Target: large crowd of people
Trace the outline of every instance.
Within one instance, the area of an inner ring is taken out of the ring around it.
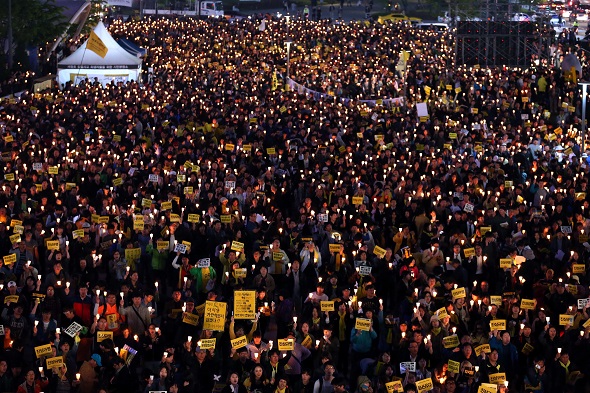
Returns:
[[[260,16],[240,20],[146,19],[139,21],[110,21],[110,32],[147,49],[142,80],[103,86],[94,80],[4,100],[1,105],[0,280],[3,351],[0,357],[0,392],[169,392],[224,393],[575,392],[588,391],[590,334],[588,262],[590,225],[589,160],[580,138],[582,128],[578,85],[562,75],[558,61],[577,48],[550,42],[552,59],[536,58],[529,69],[454,66],[452,34],[398,24],[312,22]]]

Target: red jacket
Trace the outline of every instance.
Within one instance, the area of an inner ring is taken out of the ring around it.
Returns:
[[[34,393],[40,393],[44,388],[48,386],[50,380],[46,379],[42,380],[36,379],[34,382]],[[19,385],[17,389],[17,393],[28,393],[27,387],[26,386],[26,382],[23,382],[23,384]]]

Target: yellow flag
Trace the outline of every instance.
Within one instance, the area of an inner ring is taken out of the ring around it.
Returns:
[[[89,39],[87,43],[87,49],[92,51],[98,55],[103,58],[105,57],[108,51],[108,49],[101,39],[92,31],[90,35]]]
[[[271,87],[273,92],[274,91],[276,90],[278,86],[278,82],[277,78],[276,71],[275,71],[272,76],[272,85]]]

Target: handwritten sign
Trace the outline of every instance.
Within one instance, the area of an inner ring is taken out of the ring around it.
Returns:
[[[38,346],[34,348],[37,359],[38,358],[44,357],[52,354],[52,351],[51,344],[48,344],[44,345]]]
[[[3,261],[5,265],[10,265],[15,263],[16,261],[16,254],[10,254],[3,257]]]
[[[384,258],[385,254],[386,254],[386,250],[378,246],[375,246],[373,250],[373,253],[379,258]]]
[[[182,322],[185,323],[189,324],[193,326],[197,326],[199,321],[199,315],[194,314],[186,312],[183,314]]]
[[[499,319],[495,320],[491,320],[490,323],[490,329],[493,330],[506,330],[506,320],[502,320]]]
[[[452,335],[443,338],[443,344],[444,348],[448,349],[450,348],[454,348],[459,346],[459,339],[457,335]]]
[[[491,352],[491,348],[489,344],[483,344],[474,348],[474,353],[475,351],[476,356],[480,356],[482,352],[485,353],[489,353]]]
[[[492,384],[498,384],[502,383],[506,381],[506,374],[504,373],[497,373],[493,374],[490,374],[489,377],[489,382]]]
[[[370,331],[371,327],[371,321],[370,319],[362,318],[357,318],[355,324],[355,328],[356,330],[365,331]]]
[[[203,329],[208,330],[220,331],[224,331],[227,304],[223,302],[206,301],[205,308]]]
[[[249,291],[239,290],[234,292],[234,319],[247,319],[251,320],[255,318],[256,314],[256,291]]]
[[[416,386],[418,390],[418,393],[428,392],[429,391],[433,389],[433,383],[431,378],[427,378],[416,382]]]
[[[231,340],[231,345],[232,349],[238,349],[246,346],[248,342],[247,338],[246,336],[242,336]]]
[[[581,274],[585,273],[586,267],[585,269],[585,264],[572,264],[572,273],[575,274]]]
[[[449,359],[448,364],[448,371],[453,373],[458,374],[460,373],[460,363],[456,361]]]
[[[574,321],[574,316],[572,315],[564,314],[560,314],[559,317],[559,324],[560,326],[571,325],[569,326],[573,325]]]
[[[290,351],[294,350],[294,340],[292,339],[278,339],[277,342],[279,351]]]
[[[199,341],[199,345],[200,349],[204,350],[215,349],[216,343],[216,338],[211,338],[209,339],[202,339]]]
[[[532,299],[521,299],[521,306],[520,304],[521,309],[526,310],[534,310],[536,305],[536,300]]]
[[[451,294],[452,294],[453,299],[458,299],[467,297],[466,296],[466,290],[464,287],[460,287],[462,288],[459,288],[452,290]]]
[[[46,368],[48,369],[52,369],[57,367],[61,367],[63,364],[63,357],[61,356],[56,356],[58,357],[47,358],[46,361]]]
[[[111,331],[97,331],[97,342],[101,342],[105,340],[106,339],[113,339],[113,332]]]

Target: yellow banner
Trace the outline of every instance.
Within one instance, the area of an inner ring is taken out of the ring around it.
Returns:
[[[10,254],[3,257],[3,261],[5,265],[10,265],[15,263],[16,261],[16,254]]]
[[[506,320],[501,320],[497,319],[499,320],[491,320],[490,323],[490,329],[493,330],[506,330]]]
[[[98,331],[97,334],[97,342],[101,342],[106,339],[113,339],[113,332],[111,331]]]
[[[227,304],[223,302],[206,301],[204,316],[204,322],[203,327],[205,330],[224,331],[226,314]]]
[[[216,338],[212,338],[210,339],[202,339],[198,342],[199,344],[200,349],[204,350],[215,349],[216,343]]]
[[[39,358],[53,354],[52,353],[51,344],[48,344],[44,345],[38,346],[34,348],[35,352],[37,358]]]
[[[256,311],[256,291],[249,291],[239,290],[234,292],[234,319],[248,319],[250,320],[255,319]]]
[[[453,336],[448,336],[443,338],[443,344],[444,348],[448,349],[450,348],[454,348],[459,346],[459,339],[457,335],[451,335]]]
[[[183,315],[182,322],[195,326],[197,326],[199,321],[199,315],[194,314],[185,312]]]
[[[456,361],[449,359],[448,364],[448,371],[457,374],[461,373],[460,372],[460,363]]]
[[[96,35],[97,34],[92,31],[88,40],[86,48],[91,51],[95,53],[102,58],[105,58],[108,52],[108,48],[100,38]]]
[[[235,339],[231,340],[231,345],[232,349],[238,349],[246,346],[248,342],[247,338],[246,336],[242,336]]]
[[[429,391],[433,389],[433,383],[431,378],[427,378],[416,382],[416,386],[418,390],[418,393],[428,392]]]
[[[464,287],[460,287],[462,288],[459,288],[452,290],[452,295],[453,299],[465,298],[466,296],[466,291]]]
[[[63,364],[63,357],[61,356],[56,356],[58,357],[48,358],[46,360],[46,368],[50,370],[56,367],[61,367]]]
[[[491,348],[489,344],[483,344],[474,348],[474,351],[477,357],[479,357],[483,351],[484,354],[485,353],[489,353],[491,352]]]
[[[279,351],[290,351],[294,349],[294,340],[292,339],[278,339],[277,342]]]
[[[357,318],[355,324],[355,328],[356,330],[365,331],[370,331],[371,325],[371,321],[370,319],[362,318]]]
[[[534,310],[536,305],[536,300],[532,299],[521,299],[521,306],[520,304],[521,309],[526,310]]]
[[[493,374],[490,374],[489,377],[489,382],[492,384],[498,384],[502,383],[506,381],[506,374],[504,373],[497,373]]]

